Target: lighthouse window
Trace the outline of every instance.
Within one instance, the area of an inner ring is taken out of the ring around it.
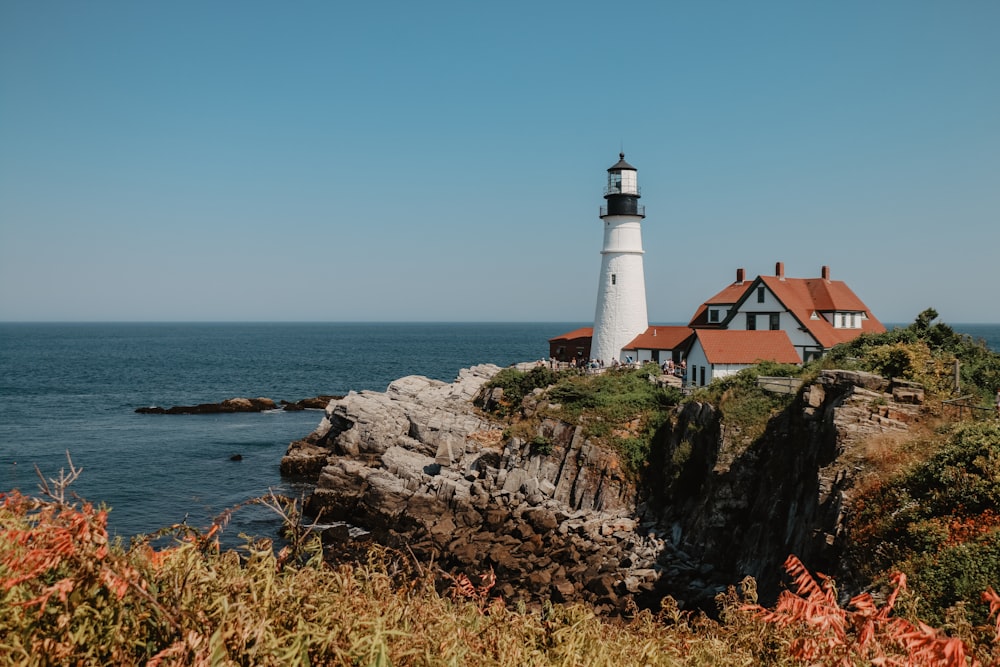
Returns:
[[[614,285],[616,284],[616,274],[611,274],[611,284]]]

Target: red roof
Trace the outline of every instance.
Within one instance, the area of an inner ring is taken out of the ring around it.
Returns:
[[[549,339],[550,342],[561,340],[572,340],[582,338],[592,338],[593,334],[593,327],[583,327]]]
[[[761,361],[772,361],[780,363],[797,364],[801,362],[800,357],[785,332],[780,330],[731,330],[697,329],[695,334],[709,362],[713,364],[751,364]]]
[[[755,280],[734,282],[700,306],[689,325],[696,328],[722,329],[724,319],[717,322],[708,322],[708,311],[711,306],[731,306],[749,298],[749,289],[758,284],[764,284],[821,346],[828,349],[840,343],[852,340],[862,333],[880,333],[886,330],[884,326],[871,312],[861,299],[842,281],[835,281],[823,278],[791,278],[775,276],[759,276]],[[867,315],[861,321],[861,329],[836,328],[822,315],[835,312],[858,312]]]
[[[631,350],[646,349],[653,350],[673,350],[681,347],[694,331],[688,326],[672,326],[652,325],[646,331],[639,335],[622,349]]]
[[[830,348],[840,343],[852,340],[862,333],[879,333],[887,331],[883,324],[872,314],[868,308],[844,282],[812,278],[805,279],[787,278],[782,279],[776,276],[760,276],[759,278],[824,348]],[[822,314],[835,311],[860,312],[868,316],[861,321],[861,329],[835,328]]]
[[[709,306],[730,306],[738,302],[752,283],[752,281],[739,281],[733,283],[714,296],[701,305],[689,323],[690,326],[709,327],[718,327],[722,322],[709,322],[707,313]]]

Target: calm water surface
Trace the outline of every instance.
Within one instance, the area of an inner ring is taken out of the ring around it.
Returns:
[[[280,479],[279,462],[289,442],[307,435],[320,422],[321,411],[217,415],[143,415],[133,412],[139,406],[189,405],[239,396],[293,401],[321,394],[343,394],[351,390],[382,390],[395,379],[413,373],[451,382],[461,368],[488,362],[504,365],[547,356],[547,339],[579,325],[557,324],[0,324],[0,491],[15,488],[35,492],[35,464],[50,478],[67,467],[66,451],[84,472],[73,488],[86,500],[111,505],[111,530],[126,537],[185,520],[198,527],[207,526],[220,511],[272,489],[297,496],[302,491]],[[238,511],[228,534],[272,532],[275,519],[264,510],[254,509]]]

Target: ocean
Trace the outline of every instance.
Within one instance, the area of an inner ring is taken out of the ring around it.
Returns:
[[[307,436],[323,418],[321,410],[207,415],[136,415],[136,407],[186,405],[219,401],[233,397],[264,397],[294,401],[313,396],[344,394],[351,390],[384,390],[393,379],[414,374],[451,382],[462,368],[481,363],[509,364],[548,357],[547,339],[581,326],[577,323],[561,324],[284,324],[83,324],[0,324],[0,492],[16,488],[34,494],[38,483],[35,466],[49,479],[68,469],[67,452],[83,473],[70,488],[87,501],[109,505],[109,529],[124,538],[181,522],[203,529],[223,510],[272,490],[297,497],[305,490],[280,478],[279,463],[290,441]],[[240,533],[269,536],[277,530],[276,514],[253,506],[236,512],[226,532],[227,541],[237,539]]]
[[[319,410],[216,415],[136,415],[136,407],[186,405],[219,401],[233,397],[262,397],[291,401],[323,394],[345,394],[351,390],[383,390],[393,380],[413,373],[450,382],[462,368],[481,363],[509,364],[548,357],[547,339],[585,325],[580,323],[386,324],[117,323],[113,324],[47,324],[0,324],[0,491],[19,489],[33,494],[37,489],[35,466],[49,479],[68,469],[67,452],[82,473],[71,489],[89,502],[110,506],[109,527],[113,534],[128,537],[182,522],[202,529],[226,509],[269,491],[297,497],[307,490],[280,477],[279,464],[289,442],[309,434],[323,417]],[[279,525],[275,515],[259,507],[238,510],[226,531],[226,543],[239,543],[239,534],[273,537]],[[1000,351],[1000,325],[951,325]]]

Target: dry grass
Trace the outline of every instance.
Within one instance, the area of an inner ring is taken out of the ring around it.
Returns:
[[[826,583],[818,583],[798,561],[789,561],[799,595],[785,595],[773,611],[757,607],[754,583],[749,579],[719,597],[720,621],[681,611],[669,597],[658,614],[633,608],[629,620],[604,620],[584,605],[545,605],[539,613],[509,607],[491,594],[493,577],[446,577],[451,587],[442,587],[442,575],[391,550],[373,549],[366,563],[327,565],[316,540],[296,538],[277,554],[269,541],[249,542],[241,552],[219,552],[216,539],[225,517],[204,534],[179,525],[164,531],[175,536],[174,546],[156,550],[143,540],[128,549],[108,542],[105,510],[66,501],[63,485],[56,484],[45,501],[13,493],[0,497],[0,663],[31,665],[326,665],[377,666],[402,665],[537,666],[868,664],[968,664],[939,657],[973,655],[960,640],[943,638],[934,630],[889,617],[894,598],[882,609],[862,595],[852,601],[856,611],[840,610]],[[1000,613],[1000,597],[990,592],[992,614]],[[914,662],[930,655],[939,662]]]

